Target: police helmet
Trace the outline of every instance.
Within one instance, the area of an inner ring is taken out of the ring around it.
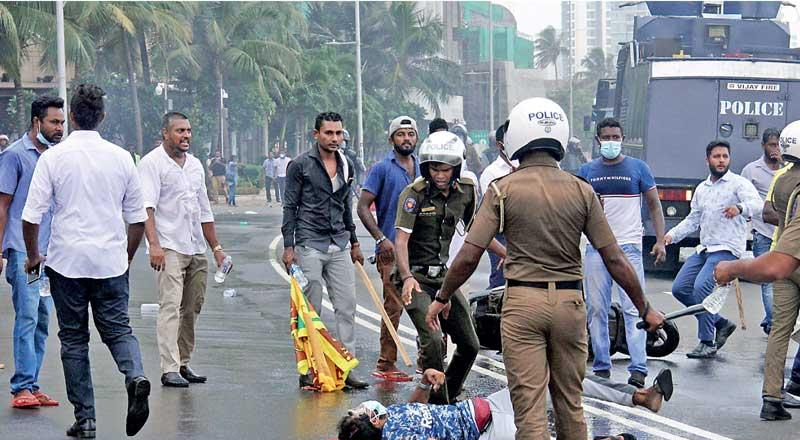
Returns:
[[[349,143],[351,138],[348,130],[344,129],[343,132],[343,140]]]
[[[442,131],[430,134],[423,142],[419,151],[419,164],[422,177],[427,180],[430,180],[430,176],[429,167],[430,163],[442,163],[453,166],[453,175],[451,181],[455,181],[460,175],[462,165],[464,158],[466,148],[460,138],[451,132]]]
[[[529,98],[516,105],[511,111],[506,131],[504,135],[504,148],[508,157],[513,160],[519,160],[525,153],[535,150],[547,151],[558,161],[563,159],[569,136],[569,124],[566,114],[560,106],[551,100],[544,98]]]
[[[794,121],[785,127],[780,134],[780,143],[784,160],[795,163],[800,162],[800,121]]]

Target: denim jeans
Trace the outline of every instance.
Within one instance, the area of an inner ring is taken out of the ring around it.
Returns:
[[[8,254],[8,262],[6,270],[6,280],[11,285],[12,293],[12,299],[15,315],[13,331],[13,346],[15,371],[10,380],[10,393],[15,394],[23,390],[34,392],[39,389],[38,377],[44,359],[46,341],[48,334],[49,315],[52,303],[52,297],[41,297],[39,293],[39,281],[27,285],[27,276],[24,270],[25,253],[9,249]]]
[[[590,245],[587,245],[585,263],[585,283],[584,287],[587,305],[589,329],[594,356],[593,371],[610,370],[612,365],[610,359],[610,340],[608,328],[608,314],[612,298],[612,291],[616,289],[624,315],[626,338],[631,360],[627,370],[632,371],[638,371],[647,374],[646,359],[646,331],[636,328],[636,324],[640,319],[638,311],[625,292],[614,282],[603,261],[598,251]],[[643,289],[645,280],[643,266],[641,245],[631,244],[625,244],[620,246],[634,268]]]
[[[765,316],[760,325],[766,329],[771,327],[772,317],[773,291],[773,287],[771,283],[763,283],[761,286],[762,301],[765,312]],[[772,239],[753,230],[753,236],[752,249],[753,253],[756,258],[770,251],[770,248],[772,244]]]
[[[489,284],[488,288],[491,289],[505,284],[504,272],[502,266],[498,267],[501,258],[491,250],[487,250],[491,264],[490,271]],[[503,245],[506,246],[506,240],[502,234],[496,234],[495,238]]]
[[[680,270],[673,283],[672,291],[673,296],[686,307],[699,304],[713,291],[715,284],[713,274],[714,269],[719,262],[738,259],[731,252],[727,251],[708,252],[704,251],[700,253],[696,253],[689,257]],[[724,317],[718,314],[701,313],[696,315],[698,322],[698,337],[701,342],[713,342],[715,338],[715,324]]]
[[[227,203],[230,205],[234,205],[236,202],[236,184],[234,183],[229,183],[228,186],[228,198]]]
[[[284,199],[286,176],[279,176],[275,178],[276,180],[276,188],[277,190],[276,199],[279,203],[280,202]]]
[[[59,338],[61,342],[61,356],[65,378],[68,399],[73,404],[75,417],[78,421],[89,418],[95,419],[94,397],[89,354],[89,308],[90,304],[95,325],[103,343],[108,347],[120,372],[124,374],[126,385],[136,378],[144,375],[139,344],[133,333],[129,323],[128,310],[129,290],[128,273],[108,279],[68,278],[46,266],[46,272],[51,281],[51,289],[59,324]]]

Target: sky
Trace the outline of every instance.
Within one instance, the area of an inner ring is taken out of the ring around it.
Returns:
[[[503,6],[510,10],[514,15],[517,22],[518,30],[523,33],[531,36],[535,36],[543,29],[551,25],[557,29],[561,28],[561,1],[555,0],[535,0],[535,4],[532,0],[495,0],[495,3]]]

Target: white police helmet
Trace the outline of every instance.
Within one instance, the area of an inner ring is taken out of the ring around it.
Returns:
[[[428,168],[431,162],[443,163],[454,167],[453,178],[455,179],[459,177],[462,164],[466,149],[464,144],[458,136],[450,132],[444,131],[429,134],[429,136],[423,141],[419,151],[419,157],[420,169],[422,176],[426,179],[431,178]]]
[[[533,150],[549,151],[559,162],[564,156],[566,147],[569,137],[569,124],[566,114],[560,106],[551,100],[544,98],[529,98],[516,105],[510,113],[508,126],[504,136],[505,151],[508,157],[513,160],[519,160],[523,154]]]
[[[786,126],[780,133],[780,145],[782,149],[782,155],[785,160],[792,162],[800,162],[800,121],[794,121]]]

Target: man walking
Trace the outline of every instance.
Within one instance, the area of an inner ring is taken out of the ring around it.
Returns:
[[[587,356],[586,329],[586,314],[581,287],[581,233],[585,234],[603,258],[614,280],[623,287],[652,331],[663,324],[663,315],[648,306],[635,272],[617,243],[591,186],[572,175],[559,169],[558,162],[563,158],[570,127],[565,112],[555,103],[545,98],[532,98],[519,103],[510,113],[504,136],[504,149],[510,159],[521,161],[518,170],[495,182],[494,188],[486,193],[463,246],[444,280],[436,302],[431,303],[426,318],[429,324],[435,324],[437,315],[444,311],[453,294],[475,270],[482,254],[498,233],[504,233],[509,245],[505,268],[507,283],[502,311],[503,354],[513,409],[517,440],[539,440],[549,437],[545,395],[549,389],[554,410],[557,438],[561,440],[586,440],[587,431],[582,405],[581,393]]]
[[[600,199],[606,218],[619,245],[636,272],[643,290],[645,282],[642,254],[642,242],[643,228],[641,214],[641,200],[644,195],[655,231],[656,241],[651,252],[657,265],[664,260],[666,254],[663,242],[665,222],[654,178],[647,164],[638,159],[620,154],[624,137],[622,128],[618,121],[612,118],[607,118],[597,123],[596,140],[600,145],[600,157],[580,167],[578,174],[589,182]],[[594,357],[593,372],[600,377],[611,378],[610,342],[608,324],[608,315],[612,298],[612,290],[616,288],[625,318],[626,339],[631,360],[628,369],[630,376],[627,383],[640,388],[644,387],[647,374],[646,357],[646,331],[636,328],[638,311],[624,290],[615,284],[598,251],[591,244],[587,244],[585,260],[585,291],[587,303],[589,328]]]
[[[238,184],[238,164],[236,161],[237,157],[233,154],[226,166],[226,172],[225,179],[228,190],[227,204],[230,206],[236,206],[236,188]]]
[[[27,201],[22,214],[24,239],[27,253],[26,272],[36,273],[44,262],[39,252],[38,235],[45,214],[52,209],[52,226],[45,271],[50,280],[52,295],[58,317],[62,359],[68,398],[74,407],[75,422],[67,431],[68,437],[95,438],[95,417],[94,396],[89,356],[89,308],[90,304],[97,331],[110,350],[119,371],[124,374],[128,396],[126,432],[129,436],[135,435],[144,425],[149,415],[148,398],[151,384],[144,375],[138,341],[133,334],[128,317],[129,294],[128,269],[142,238],[147,213],[144,209],[139,178],[130,155],[122,148],[101,138],[96,129],[105,116],[103,90],[91,84],[81,84],[75,90],[70,105],[70,124],[74,131],[58,147],[41,156],[34,171]],[[125,224],[130,224],[126,237]]]
[[[31,105],[31,125],[29,131],[5,151],[0,162],[0,239],[3,255],[8,261],[6,280],[10,283],[15,316],[13,338],[15,371],[11,379],[12,408],[28,408],[42,406],[56,406],[60,404],[39,389],[38,377],[44,359],[50,311],[52,307],[48,281],[44,279],[28,284],[24,266],[26,254],[22,233],[22,213],[28,194],[30,184],[38,159],[51,146],[61,141],[64,121],[63,100],[56,97],[42,96],[35,99]],[[46,256],[50,232],[50,212],[43,214],[39,235],[39,252]],[[0,259],[0,272],[4,268]]]
[[[271,194],[273,183],[275,180],[275,161],[272,157],[272,153],[268,151],[267,156],[262,164],[262,168],[264,169],[264,184],[265,188],[267,205],[270,207],[272,206],[272,198]],[[276,196],[278,195],[277,186],[276,188]]]
[[[417,125],[415,120],[407,116],[399,116],[391,121],[389,128],[389,142],[393,148],[382,161],[371,168],[367,176],[358,202],[357,213],[363,224],[376,241],[376,263],[383,285],[384,307],[394,327],[398,328],[403,309],[403,304],[391,278],[395,263],[394,253],[395,225],[399,195],[419,174],[419,165],[414,152],[418,138]],[[380,353],[373,376],[390,381],[410,381],[411,377],[396,367],[397,355],[397,348],[384,322],[382,322],[380,333]],[[369,208],[374,202],[376,210],[377,222]]]
[[[672,288],[673,296],[685,306],[699,304],[712,292],[714,285],[713,271],[718,262],[740,258],[746,249],[747,219],[761,214],[763,204],[753,184],[730,171],[730,145],[727,141],[716,140],[709,143],[706,148],[706,160],[710,173],[709,177],[698,185],[693,195],[688,216],[665,235],[664,240],[665,245],[675,244],[700,228],[700,250],[688,258],[675,278]],[[686,357],[697,359],[713,358],[736,329],[737,325],[718,314],[701,313],[697,315],[699,344]]]
[[[206,255],[206,241],[212,249],[216,265],[220,267],[226,256],[216,237],[214,218],[206,193],[204,173],[201,162],[193,155],[188,153],[192,136],[191,125],[186,116],[178,112],[170,112],[163,116],[162,127],[163,144],[144,156],[139,167],[144,203],[148,217],[144,227],[149,245],[150,265],[156,271],[160,305],[157,322],[157,335],[163,386],[186,387],[191,383],[205,383],[207,378],[196,373],[188,366],[195,344],[195,325],[204,300],[208,270]]]
[[[353,263],[364,261],[357,238],[352,214],[351,191],[354,166],[339,150],[343,137],[342,117],[337,113],[325,112],[316,116],[314,134],[316,146],[289,163],[286,173],[286,192],[283,201],[283,219],[282,232],[284,243],[283,261],[288,272],[293,264],[298,264],[309,281],[304,293],[316,311],[322,312],[322,282],[324,281],[334,307],[336,336],[354,357],[356,356],[355,319],[356,305],[354,272]],[[345,381],[346,386],[357,389],[368,387],[368,383],[360,380],[351,371]],[[299,378],[300,388],[313,385],[313,380],[305,374]]]
[[[741,175],[753,184],[762,200],[766,199],[767,192],[776,173],[783,165],[783,161],[779,142],[780,132],[773,128],[767,128],[762,135],[762,144],[763,152],[762,156],[745,166],[742,171]],[[772,238],[776,227],[765,222],[764,217],[760,214],[752,216],[752,250],[755,258],[768,252],[772,245]],[[761,283],[762,302],[765,310],[765,315],[760,325],[765,333],[769,334],[771,329],[773,294],[773,287],[771,283]]]
[[[216,204],[219,196],[223,194],[227,202],[227,190],[225,182],[225,177],[227,168],[219,150],[211,160],[210,158],[209,169],[212,175],[211,182],[212,182],[213,200]]]
[[[279,157],[275,161],[275,173],[277,184],[276,202],[281,203],[284,199],[284,195],[287,177],[287,169],[291,159],[286,153],[286,149],[285,148],[280,151]]]

